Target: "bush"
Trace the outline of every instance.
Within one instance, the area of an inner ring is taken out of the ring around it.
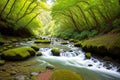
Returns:
[[[87,36],[92,37],[93,37],[98,34],[98,31],[96,30],[91,30],[90,34]]]
[[[82,32],[81,32],[79,36],[79,40],[80,38],[81,40],[87,38],[88,38],[88,37],[90,33],[91,32],[86,30]]]
[[[120,19],[115,19],[113,23],[113,27],[115,28],[119,28],[120,26]]]

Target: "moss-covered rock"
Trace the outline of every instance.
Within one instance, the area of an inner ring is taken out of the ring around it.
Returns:
[[[69,39],[70,42],[74,42],[74,39]]]
[[[50,80],[83,80],[81,76],[76,73],[69,70],[56,70],[56,72],[55,70],[50,78]]]
[[[74,46],[79,47],[81,47],[81,42],[79,41],[75,43]]]
[[[69,43],[65,41],[63,42],[60,43],[64,45],[68,44]]]
[[[35,45],[32,45],[31,48],[32,48],[36,51],[40,50],[39,49],[39,46]]]
[[[60,56],[60,50],[56,48],[52,48],[51,52],[52,52],[54,56]]]
[[[5,64],[5,60],[0,60],[0,66]]]
[[[14,38],[10,41],[15,42],[19,41],[18,40]]]
[[[4,43],[4,41],[1,34],[0,35],[0,45],[3,45]]]
[[[92,56],[93,55],[89,52],[88,51],[85,55],[86,58],[91,58]]]
[[[36,54],[37,56],[41,56],[42,54],[42,52],[37,52]]]
[[[52,41],[46,40],[38,40],[40,39],[36,40],[35,39],[35,43],[50,43]]]
[[[103,59],[107,61],[109,61],[113,60],[111,57],[105,56]]]
[[[2,59],[9,60],[22,60],[27,58],[31,56],[34,56],[35,54],[35,53],[34,49],[33,49],[29,47],[21,47],[17,48],[11,49],[4,51],[3,51],[1,55]]]

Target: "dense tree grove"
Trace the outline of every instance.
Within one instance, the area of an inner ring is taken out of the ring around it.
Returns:
[[[78,38],[82,39],[87,37],[91,37],[101,32],[105,33],[110,31],[116,28],[119,28],[120,26],[120,0],[63,0],[56,0],[54,5],[52,6],[52,10],[51,12],[52,18],[55,22],[54,26],[46,33],[49,34],[60,37],[69,37]]]
[[[3,23],[4,21],[6,25],[8,23],[11,27],[12,28],[16,30],[19,29],[24,28],[25,30],[25,28],[31,32],[29,33],[34,33],[42,26],[41,22],[38,17],[38,14],[39,16],[42,12],[43,11],[48,9],[48,8],[45,2],[40,1],[36,0],[0,0],[0,21],[1,19],[0,23],[1,25],[5,24]],[[10,30],[5,29],[9,32]],[[2,27],[3,29],[3,26]]]

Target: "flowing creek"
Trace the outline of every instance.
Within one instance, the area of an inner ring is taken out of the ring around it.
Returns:
[[[84,79],[85,80],[120,80],[120,73],[116,71],[119,69],[119,66],[115,66],[114,63],[108,61],[104,61],[100,59],[98,59],[94,57],[90,58],[91,59],[86,59],[85,57],[85,53],[83,52],[81,48],[75,47],[74,48],[74,44],[68,41],[69,44],[63,45],[60,43],[64,41],[60,39],[51,38],[51,44],[38,44],[36,45],[40,46],[39,52],[42,52],[43,54],[44,55],[40,56],[29,59],[26,61],[19,62],[20,64],[24,64],[25,62],[29,62],[34,61],[39,63],[41,63],[37,65],[33,65],[36,66],[33,68],[39,68],[40,66],[51,65],[57,67],[59,69],[66,69],[71,70],[81,75]],[[59,48],[61,52],[60,55],[61,56],[53,56],[51,52],[51,48],[54,48],[52,47]],[[34,39],[31,41],[16,43],[14,44],[17,46],[21,45],[24,46],[32,46],[30,45],[34,44]]]

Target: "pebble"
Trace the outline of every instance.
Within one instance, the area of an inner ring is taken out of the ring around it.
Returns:
[[[39,74],[36,72],[32,72],[31,71],[30,76],[37,76]]]

